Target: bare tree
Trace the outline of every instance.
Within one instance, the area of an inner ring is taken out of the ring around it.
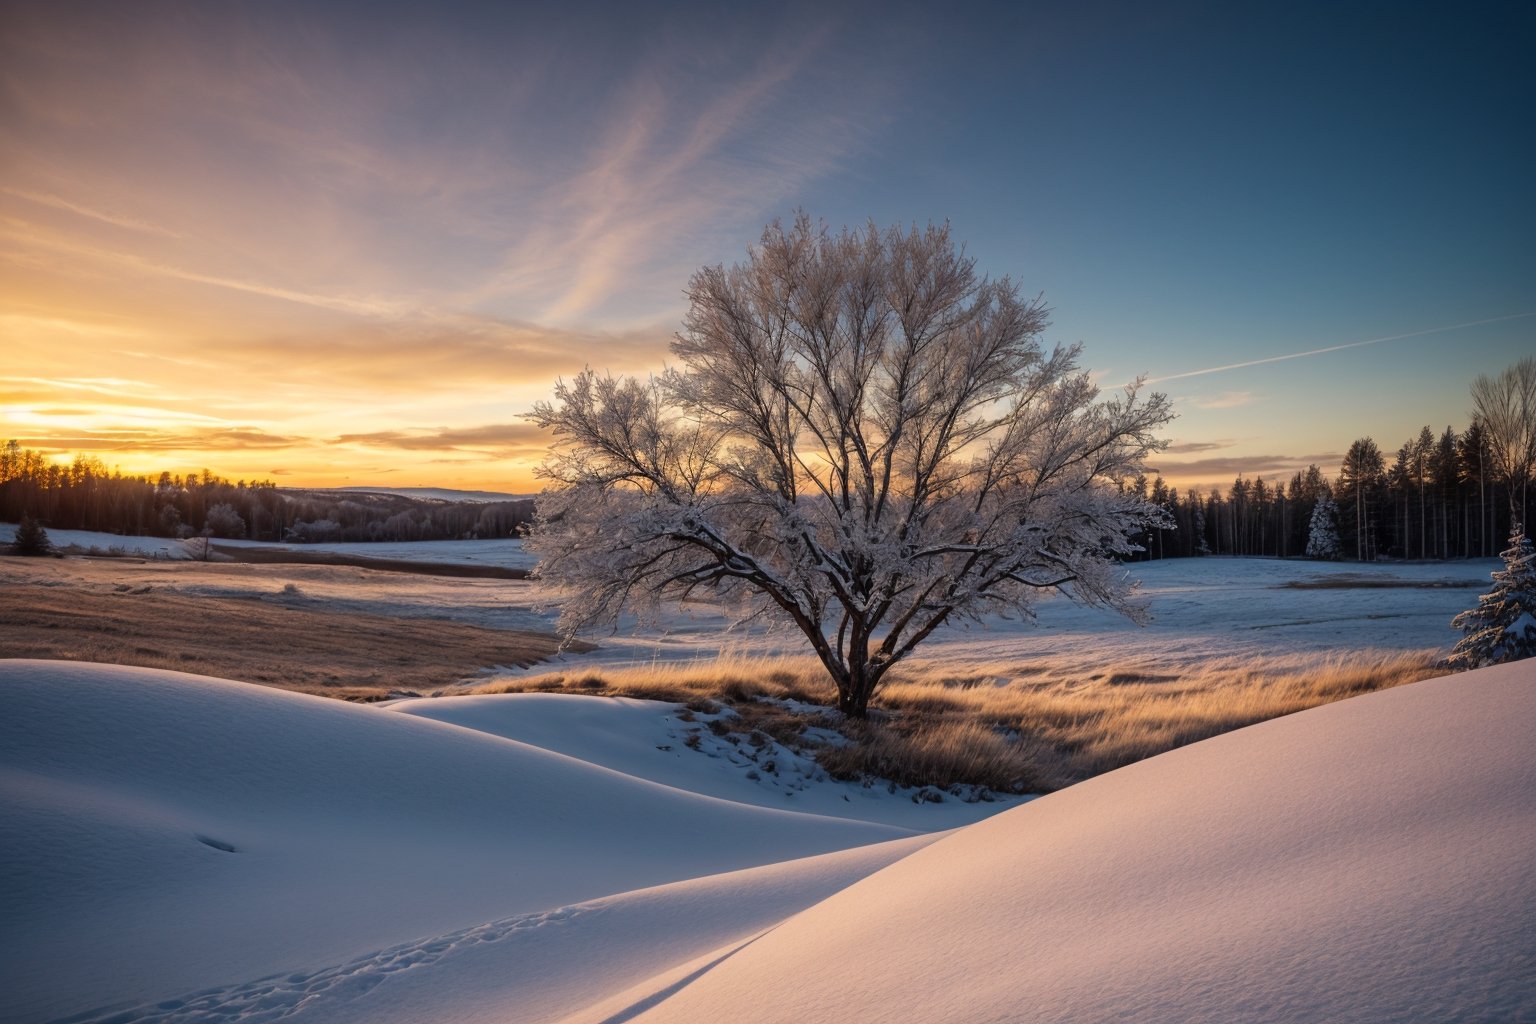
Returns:
[[[1524,527],[1529,526],[1526,518],[1529,481],[1536,466],[1536,357],[1526,357],[1509,366],[1496,376],[1479,375],[1471,387],[1475,416],[1487,436],[1494,473],[1504,480],[1508,489],[1512,517]]]
[[[648,618],[664,601],[708,593],[745,618],[759,616],[801,632],[837,685],[840,711],[861,718],[889,670],[940,626],[1000,612],[1030,618],[1037,595],[1051,590],[1143,620],[1146,613],[1113,558],[1136,550],[1131,538],[1167,522],[1166,512],[1113,484],[1141,470],[1145,457],[1163,446],[1153,432],[1172,418],[1165,395],[1141,396],[1137,385],[1106,401],[1076,364],[1078,347],[1044,351],[1039,342],[1048,314],[1040,299],[1024,300],[1010,281],[981,278],[944,227],[829,232],[802,215],[787,229],[774,222],[742,265],[705,267],[689,283],[690,309],[671,349],[682,365],[649,382],[585,372],[556,386],[555,401],[539,403],[531,417],[556,434],[556,447],[541,471],[555,485],[544,493],[529,547],[541,557],[539,573],[571,588],[561,624],[566,632],[615,621],[624,608]]]

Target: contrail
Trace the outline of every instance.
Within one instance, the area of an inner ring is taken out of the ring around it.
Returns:
[[[1299,352],[1178,373],[1150,379],[1146,383],[1152,384],[1306,357],[1392,341],[1535,316],[1536,311],[1533,311],[1423,330],[1402,334],[1359,341]]]

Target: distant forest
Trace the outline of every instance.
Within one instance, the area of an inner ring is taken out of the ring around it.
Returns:
[[[1350,560],[1405,559],[1445,559],[1496,556],[1504,547],[1510,528],[1509,490],[1497,482],[1487,436],[1476,422],[1459,435],[1451,426],[1438,435],[1427,426],[1401,445],[1390,459],[1370,436],[1352,442],[1335,476],[1329,477],[1314,465],[1283,482],[1238,476],[1227,493],[1216,491],[1182,496],[1156,476],[1150,482],[1140,477],[1123,485],[1163,506],[1175,520],[1176,529],[1156,531],[1143,539],[1142,559],[1217,554],[1293,557],[1306,555],[1314,511],[1323,499],[1330,499],[1341,556]]]
[[[1283,482],[1239,476],[1228,490],[1182,495],[1159,477],[1139,477],[1122,485],[1165,507],[1176,526],[1144,536],[1141,560],[1214,554],[1289,557],[1306,555],[1315,507],[1326,497],[1334,503],[1339,548],[1345,558],[1370,561],[1382,558],[1443,559],[1496,556],[1511,528],[1508,493],[1494,478],[1485,433],[1476,423],[1460,434],[1450,427],[1437,435],[1427,426],[1399,447],[1391,460],[1369,436],[1352,443],[1335,477],[1314,465]],[[390,494],[277,488],[271,481],[230,481],[212,474],[129,476],[108,469],[95,457],[79,456],[64,466],[11,440],[0,451],[0,520],[15,521],[28,514],[47,527],[170,537],[206,536],[292,542],[441,540],[510,537],[533,518],[532,498],[489,503],[436,501]]]
[[[81,455],[63,466],[11,439],[0,450],[0,520],[15,522],[28,515],[50,528],[87,530],[118,534],[172,537],[207,537],[291,542],[448,540],[511,537],[534,516],[532,498],[493,502],[452,502],[381,493],[278,488],[272,481],[230,481],[206,471],[186,475],[132,476],[109,470],[98,458]]]

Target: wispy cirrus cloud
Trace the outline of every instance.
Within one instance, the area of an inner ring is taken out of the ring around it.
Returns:
[[[133,231],[163,236],[169,238],[184,238],[183,234],[160,225],[136,218],[96,209],[60,196],[42,192],[37,192],[0,185],[0,193],[22,199],[34,204],[64,211],[98,222]]]
[[[1229,439],[1204,442],[1187,442],[1171,444],[1164,450],[1166,454],[1193,454],[1201,452],[1219,450],[1232,446],[1235,442]]]
[[[883,23],[854,25],[855,14],[806,4],[791,11],[748,11],[726,18],[657,18],[652,11],[614,10],[599,23],[534,10],[478,8],[448,20],[408,11],[367,24],[367,45],[358,45],[358,19],[323,7],[214,9],[100,7],[87,19],[47,6],[9,12],[0,45],[0,144],[8,165],[0,202],[0,326],[14,341],[0,405],[0,432],[89,451],[224,453],[222,467],[253,453],[315,445],[315,453],[260,464],[382,470],[380,451],[411,459],[501,459],[522,468],[538,460],[543,441],[504,425],[560,376],[591,367],[640,374],[663,366],[690,272],[729,257],[806,184],[843,168],[881,132],[903,83],[897,49],[883,63],[851,70],[838,52],[852,30],[873,47],[889,41]]]
[[[1536,317],[1536,310],[1429,328],[1405,333],[1338,344],[1301,351],[1181,372],[1150,379],[1147,383],[1154,384],[1305,358],[1396,341],[1426,336],[1532,317]]]
[[[155,427],[121,425],[82,430],[63,423],[58,429],[43,429],[17,435],[16,439],[24,446],[49,451],[76,451],[100,454],[123,452],[185,452],[291,448],[314,444],[313,438],[276,435],[254,427],[215,427],[177,430]]]
[[[1211,410],[1220,409],[1231,409],[1249,406],[1261,399],[1251,391],[1227,391],[1216,395],[1198,398],[1188,399],[1189,403],[1198,408]]]
[[[381,431],[359,434],[345,434],[333,439],[336,444],[411,451],[476,453],[487,458],[538,457],[546,450],[551,439],[549,432],[530,423],[493,424],[471,427],[407,431]]]
[[[1167,478],[1183,481],[1224,481],[1223,486],[1240,474],[1247,477],[1289,475],[1315,464],[1329,472],[1342,461],[1342,453],[1326,452],[1300,455],[1252,454],[1238,454],[1185,461],[1172,461],[1160,457],[1151,467]]]
[[[153,278],[157,277],[247,293],[267,298],[338,312],[370,317],[385,318],[402,316],[412,311],[413,303],[385,298],[329,294],[286,287],[258,280],[216,275],[142,257],[132,252],[107,248],[37,231],[26,225],[11,222],[6,225],[6,239],[9,243],[56,251],[74,258],[100,262],[120,271]]]

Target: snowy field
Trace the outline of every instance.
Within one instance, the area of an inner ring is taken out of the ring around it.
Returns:
[[[1536,664],[1486,670],[1355,698],[1185,747],[1042,798],[914,804],[909,793],[833,782],[774,745],[747,759],[674,704],[542,694],[500,694],[359,705],[154,669],[0,659],[0,1020],[20,1022],[458,1022],[1135,1020],[1139,1021],[1536,1020],[1536,767]],[[1449,617],[1474,603],[1498,562],[1356,565],[1213,558],[1132,565],[1155,616],[1147,629],[1058,599],[1041,603],[1037,623],[998,622],[934,635],[917,660],[1022,678],[1040,660],[1182,664],[1289,653],[1450,649]],[[189,565],[159,558],[146,539],[139,559],[0,559],[0,581],[107,590],[139,602],[162,592],[527,629],[551,628],[561,596],[544,584],[307,565]],[[792,636],[725,629],[718,612],[702,604],[559,661],[560,669],[800,653]],[[513,559],[504,541],[387,546],[389,559]],[[117,548],[140,540],[58,531],[55,542]]]
[[[1174,751],[948,832],[766,808],[722,797],[706,756],[674,760],[665,778],[647,777],[645,704],[517,695],[362,706],[177,673],[57,662],[0,661],[0,1018],[17,1022],[433,1022],[1004,1021],[1518,1021],[1536,1017],[1536,765],[1536,662],[1419,683],[1314,709]]]
[[[214,546],[260,548],[341,554],[364,558],[529,569],[536,561],[524,552],[519,539],[381,543],[322,543],[295,545],[214,538]],[[159,559],[188,560],[202,557],[203,539],[196,538],[189,541],[158,537],[126,536],[90,531],[49,529],[48,534],[51,543],[58,548],[84,552],[121,553]],[[0,523],[0,543],[8,543],[14,538],[15,524]]]
[[[1137,563],[1126,568],[1150,603],[1153,621],[1143,629],[1110,612],[1079,606],[1057,595],[1041,600],[1035,622],[990,620],[980,625],[945,627],[935,633],[907,661],[914,671],[941,664],[958,672],[995,673],[1000,680],[1027,675],[1032,664],[1065,657],[1080,660],[1083,666],[1145,664],[1176,671],[1200,666],[1216,658],[1267,657],[1276,653],[1449,650],[1459,636],[1448,627],[1452,616],[1474,605],[1501,561],[1489,559],[1438,563],[1343,564],[1292,560],[1214,557]],[[706,663],[719,657],[768,658],[804,652],[795,634],[731,629],[715,608],[702,604],[672,613],[649,629],[629,623],[615,635],[594,637],[600,649],[560,659],[567,667]],[[559,594],[532,583],[527,591],[532,607],[557,609]],[[514,675],[547,672],[548,666],[535,666]]]
[[[1452,616],[1472,606],[1502,562],[1496,559],[1416,563],[1342,563],[1250,558],[1168,559],[1126,566],[1152,607],[1152,624],[1142,629],[1111,613],[1082,607],[1058,596],[1043,599],[1035,622],[991,620],[979,626],[942,628],[908,660],[916,671],[935,664],[1006,678],[1027,674],[1032,663],[1069,657],[1087,666],[1147,663],[1178,672],[1216,659],[1327,652],[1445,650],[1460,636],[1448,627]],[[354,574],[334,574],[287,569],[308,602],[343,611],[447,619],[487,627],[553,630],[561,598],[558,589],[534,581],[455,579],[377,573],[364,583]],[[751,659],[804,654],[803,644],[794,634],[732,628],[716,608],[700,602],[646,625],[628,621],[616,634],[591,636],[598,650],[562,656],[557,663],[506,672],[487,671],[485,679],[567,669],[708,663],[724,656]],[[378,544],[316,544],[293,548],[417,562],[528,568],[535,563],[516,539]],[[182,593],[281,599],[282,575],[237,565],[216,580],[177,581],[152,567],[124,564],[116,571],[124,588],[169,586]],[[186,558],[185,542],[60,530],[49,532],[56,545],[131,551],[150,558]],[[219,542],[239,546],[277,547],[253,542]],[[14,529],[0,524],[0,542]]]

